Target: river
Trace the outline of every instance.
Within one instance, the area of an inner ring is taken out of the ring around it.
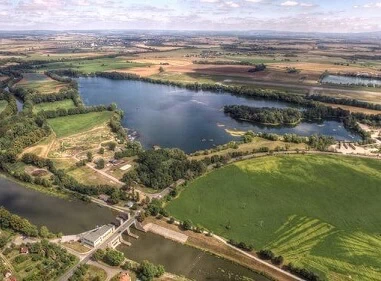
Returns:
[[[223,281],[242,280],[269,281],[269,279],[244,267],[195,248],[172,241],[150,232],[145,233],[133,231],[140,237],[136,239],[124,235],[125,240],[131,242],[131,246],[120,245],[117,249],[121,251],[129,258],[138,262],[147,260],[155,264],[161,264],[165,267],[166,271],[198,281],[215,280]],[[251,279],[243,279],[243,277],[249,278]]]
[[[32,223],[39,226],[44,225],[54,232],[61,232],[65,234],[77,234],[94,228],[98,225],[102,225],[111,222],[115,219],[115,215],[107,208],[102,208],[95,204],[91,203],[86,203],[79,200],[66,200],[33,190],[22,186],[10,180],[0,176],[0,206],[4,207],[11,212],[27,219]]]
[[[370,85],[374,87],[375,86],[381,86],[381,79],[370,78],[358,77],[347,76],[339,75],[327,75],[322,79],[322,83],[327,83],[341,85],[360,85],[358,86],[366,85],[366,86]]]
[[[228,134],[224,129],[252,130],[256,132],[269,132],[281,134],[290,133],[307,136],[313,134],[329,135],[341,140],[359,140],[358,136],[353,136],[344,128],[340,122],[328,121],[320,123],[302,123],[294,127],[267,127],[245,122],[236,121],[225,114],[222,109],[224,105],[238,104],[259,107],[272,107],[283,108],[290,107],[290,104],[278,101],[260,100],[235,96],[228,93],[217,93],[206,91],[196,91],[165,85],[154,84],[140,81],[124,80],[114,80],[96,77],[82,77],[78,79],[80,95],[86,105],[110,104],[114,102],[124,111],[123,125],[139,134],[138,139],[146,149],[156,145],[163,147],[177,147],[188,153],[209,148],[239,139]]]

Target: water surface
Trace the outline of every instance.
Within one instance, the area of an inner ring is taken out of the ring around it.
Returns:
[[[139,262],[147,260],[155,264],[162,264],[167,272],[174,273],[178,275],[184,276],[190,279],[199,281],[214,280],[224,281],[241,280],[270,281],[269,279],[246,268],[198,249],[171,241],[153,233],[149,232],[146,233],[133,231],[140,237],[138,239],[130,238],[128,235],[123,238],[133,244],[129,246],[122,245],[117,248],[124,253],[127,258]],[[243,277],[249,278],[251,279],[243,279]]]
[[[0,206],[2,206],[12,213],[16,214],[27,219],[32,223],[38,226],[44,225],[54,232],[61,232],[65,234],[77,234],[94,228],[98,225],[101,225],[112,222],[115,216],[108,208],[102,208],[92,203],[87,203],[77,200],[66,200],[48,195],[22,186],[12,181],[0,176]]]
[[[156,145],[163,147],[176,147],[188,152],[206,149],[238,139],[226,133],[225,129],[252,130],[256,132],[271,132],[280,134],[289,133],[294,133],[307,136],[315,133],[329,135],[341,140],[349,140],[358,139],[345,130],[340,122],[332,121],[327,121],[320,124],[312,123],[302,123],[294,127],[268,127],[250,123],[237,121],[224,114],[222,109],[224,105],[238,104],[259,107],[271,107],[282,108],[291,107],[288,103],[264,100],[259,100],[236,96],[226,93],[215,93],[207,91],[194,91],[166,85],[153,84],[141,81],[121,80],[114,80],[96,77],[83,77],[78,79],[81,97],[86,105],[110,104],[114,102],[124,111],[125,115],[122,122],[125,127],[137,131],[139,135],[139,140],[146,149]]]
[[[368,86],[370,85],[374,87],[375,86],[381,86],[381,79],[367,78],[360,77],[356,77],[337,75],[327,75],[322,79],[322,83],[338,84],[338,85],[342,84],[343,85],[364,85]]]

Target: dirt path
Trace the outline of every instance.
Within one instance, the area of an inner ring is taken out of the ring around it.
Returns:
[[[161,226],[153,223],[149,223],[143,226],[146,231],[149,231],[162,236],[166,238],[183,244],[187,242],[188,236],[184,234]]]
[[[108,174],[104,171],[97,169],[90,164],[88,163],[87,162],[86,166],[95,171],[108,178],[118,184],[122,186],[126,183],[121,182],[119,179],[118,179]]]

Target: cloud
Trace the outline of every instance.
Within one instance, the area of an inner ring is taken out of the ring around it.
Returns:
[[[368,3],[361,5],[356,5],[352,7],[357,8],[366,8],[364,9],[373,8],[381,8],[381,2],[376,2],[378,3],[370,2],[372,3]]]
[[[300,0],[167,0],[163,1],[135,0],[122,1],[115,0],[0,0],[0,29],[12,30],[19,29],[142,29],[229,30],[276,30],[333,32],[374,31],[381,30],[381,18],[380,14],[381,0],[367,0],[357,9],[348,9],[344,4],[338,6],[336,1]]]
[[[287,7],[298,6],[299,4],[299,3],[295,1],[286,1],[282,3],[281,2],[281,6],[289,6]]]

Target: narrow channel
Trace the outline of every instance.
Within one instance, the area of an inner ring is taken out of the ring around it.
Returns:
[[[121,245],[117,248],[124,253],[127,258],[139,262],[147,260],[156,264],[161,264],[165,267],[166,271],[198,281],[215,280],[223,281],[240,280],[270,281],[264,276],[239,265],[222,258],[213,255],[195,248],[172,241],[150,232],[145,233],[138,231],[132,231],[140,237],[135,239],[125,235],[123,238],[132,244],[131,246]]]

